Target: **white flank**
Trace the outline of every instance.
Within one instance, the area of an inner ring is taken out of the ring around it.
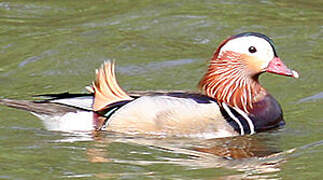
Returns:
[[[81,97],[66,98],[62,99],[52,100],[50,101],[56,103],[70,106],[79,108],[88,110],[92,110],[93,98],[92,96],[85,96]]]
[[[87,111],[79,111],[75,113],[71,112],[67,113],[62,116],[57,115],[57,116],[42,115],[34,113],[31,114],[33,114],[41,119],[48,130],[55,131],[71,132],[76,131],[89,131],[94,130],[93,117],[93,112]]]

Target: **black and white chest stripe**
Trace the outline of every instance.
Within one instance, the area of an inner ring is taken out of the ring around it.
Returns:
[[[222,102],[222,107],[220,107],[220,110],[223,116],[226,120],[233,128],[233,129],[241,135],[249,134],[253,134],[255,133],[255,129],[253,121],[251,119],[246,113],[239,109],[234,107],[229,107],[227,104],[223,103]]]

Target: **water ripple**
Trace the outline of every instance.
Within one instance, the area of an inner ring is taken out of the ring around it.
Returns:
[[[323,99],[323,92],[322,92],[315,94],[315,95],[303,98],[298,101],[298,103],[304,103],[302,102],[312,101],[320,99]]]
[[[181,59],[179,60],[172,60],[160,62],[155,62],[149,63],[145,65],[137,66],[139,65],[133,65],[118,67],[118,72],[125,74],[132,75],[149,71],[156,70],[163,68],[167,68],[181,65],[190,64],[196,61],[196,59]]]

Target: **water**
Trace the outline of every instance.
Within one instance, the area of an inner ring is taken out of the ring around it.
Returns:
[[[118,80],[125,90],[194,90],[206,67],[206,63],[219,43],[230,35],[246,31],[257,31],[268,35],[275,41],[279,55],[285,64],[301,73],[298,80],[267,74],[261,76],[262,83],[282,105],[287,124],[284,128],[250,136],[210,140],[177,138],[157,139],[146,137],[126,137],[109,133],[103,133],[94,138],[89,134],[71,134],[47,131],[38,119],[26,112],[0,106],[0,178],[7,179],[71,178],[142,179],[239,179],[243,178],[258,179],[320,179],[322,172],[323,140],[323,97],[323,64],[322,60],[323,2],[319,1],[177,1],[101,1],[23,1],[0,1],[0,98],[30,99],[34,94],[69,92],[85,92],[84,87],[94,79],[94,71],[104,60],[115,59],[117,64]]]

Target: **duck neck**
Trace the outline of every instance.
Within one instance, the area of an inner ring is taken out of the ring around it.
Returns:
[[[261,86],[258,80],[258,75],[251,76],[246,66],[240,62],[242,62],[239,56],[234,54],[230,54],[230,56],[226,55],[221,57],[212,59],[207,72],[202,79],[199,84],[202,93],[217,100],[217,101],[221,103],[225,103],[232,107],[235,107],[240,109],[247,113],[253,111],[253,105],[259,101],[263,100],[266,95],[268,95],[267,91]]]

